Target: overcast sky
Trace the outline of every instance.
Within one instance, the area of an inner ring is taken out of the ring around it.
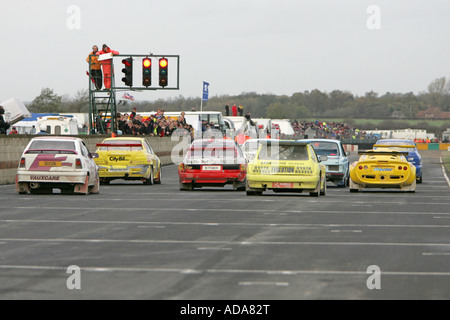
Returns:
[[[174,97],[201,97],[203,80],[210,83],[209,91],[210,97],[218,95],[236,95],[244,92],[269,93],[279,95],[318,89],[327,93],[337,89],[360,95],[372,90],[381,94],[388,92],[423,92],[432,80],[450,74],[450,1],[446,0],[223,0],[70,0],[1,0],[0,5],[0,55],[1,59],[0,102],[12,97],[31,102],[44,88],[50,88],[60,95],[74,95],[77,91],[88,87],[86,58],[93,44],[100,46],[105,43],[122,54],[167,54],[180,55],[180,90],[162,90],[130,93],[140,100]],[[116,59],[116,84],[121,85],[121,61]],[[169,85],[175,86],[175,64],[171,63]]]

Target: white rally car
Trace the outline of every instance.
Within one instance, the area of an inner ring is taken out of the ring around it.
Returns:
[[[82,139],[70,137],[48,137],[45,136],[33,138],[26,147],[20,160],[18,171],[16,177],[16,190],[19,194],[34,193],[48,194],[53,192],[53,188],[60,189],[62,194],[80,193],[78,194],[99,193],[99,187],[100,183],[97,165],[94,163],[94,156],[89,151]]]

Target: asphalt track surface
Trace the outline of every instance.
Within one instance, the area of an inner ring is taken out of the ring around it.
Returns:
[[[245,193],[226,188],[207,188],[190,191],[179,191],[176,166],[163,167],[163,184],[146,186],[138,182],[117,181],[102,187],[100,195],[17,195],[12,185],[0,186],[0,299],[80,299],[221,300],[382,299],[450,299],[450,190],[442,169],[438,153],[424,153],[424,181],[414,194],[395,191],[375,191],[352,193],[346,188],[337,188],[328,183],[327,196],[314,198],[306,194],[276,194],[268,191],[261,197],[247,197]],[[80,289],[68,290],[68,266],[80,267]],[[380,286],[369,290],[368,282]],[[374,273],[370,266],[376,266],[380,272]]]

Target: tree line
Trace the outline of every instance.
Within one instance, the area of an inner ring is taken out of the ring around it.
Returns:
[[[239,95],[223,95],[210,97],[209,101],[203,103],[204,110],[225,112],[225,105],[234,106],[243,105],[245,114],[250,112],[252,117],[297,119],[346,118],[392,119],[397,118],[414,119],[417,112],[433,107],[438,108],[443,111],[450,111],[450,79],[443,77],[433,80],[427,87],[426,91],[416,94],[412,92],[402,93],[392,93],[388,92],[382,95],[372,91],[368,92],[363,96],[356,96],[348,91],[334,90],[328,93],[315,89],[311,91],[297,92],[290,96],[286,95],[262,94],[251,92],[244,92]],[[39,95],[27,106],[31,112],[40,113],[58,113],[67,112],[76,113],[89,112],[89,93],[87,89],[77,91],[73,97],[57,95],[51,88],[44,88]],[[153,111],[160,109],[167,111],[189,111],[193,109],[200,110],[201,97],[185,97],[181,96],[173,98],[151,101],[136,101],[122,100],[118,107],[118,112],[130,112],[133,107],[137,108],[138,112]],[[117,95],[118,100],[122,99]]]

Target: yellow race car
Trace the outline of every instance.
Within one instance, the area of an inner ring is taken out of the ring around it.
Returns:
[[[374,149],[366,151],[359,152],[360,157],[359,160],[351,164],[350,169],[350,192],[357,192],[369,188],[394,188],[409,192],[415,192],[416,188],[416,167],[411,163],[407,161],[408,152],[399,151],[398,148],[411,148],[411,146],[405,146],[395,145],[396,150],[391,148],[394,146],[382,145],[374,145]]]
[[[319,159],[309,142],[288,141],[278,140],[268,140],[260,143],[256,156],[247,166],[246,185],[246,191],[247,195],[262,195],[263,191],[272,190],[275,192],[299,192],[306,191],[312,196],[326,195],[326,167],[319,161],[326,161],[327,156],[323,156]]]
[[[117,179],[130,180],[140,180],[149,185],[161,183],[161,162],[145,138],[137,138],[127,137],[125,138],[110,138],[106,139],[101,143],[97,145],[98,149],[95,151],[98,155],[95,160],[99,170],[100,184],[109,184],[111,180]]]

